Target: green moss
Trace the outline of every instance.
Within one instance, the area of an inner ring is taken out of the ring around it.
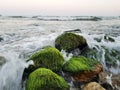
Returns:
[[[67,51],[68,52],[69,52],[77,48],[82,49],[87,46],[86,40],[81,36],[79,35],[77,35],[73,33],[63,33],[62,35],[58,36],[56,40],[55,41],[55,47],[60,50],[62,50],[62,49]]]
[[[60,50],[55,49],[57,48],[49,47],[45,47],[45,48],[34,54],[30,57],[31,58],[29,59],[34,61],[34,66],[31,66],[31,68],[36,68],[34,69],[41,67],[49,68],[50,69],[56,72],[60,70],[62,65],[63,65],[64,61],[64,59],[62,55],[59,51]]]
[[[53,72],[51,70],[43,68],[40,68],[31,73],[27,81],[26,86],[26,90],[69,90],[69,86],[68,85],[64,79]]]
[[[96,64],[100,63],[99,62],[95,60],[87,58],[83,56],[79,56],[81,57],[73,57],[67,62],[63,65],[63,71],[68,72],[72,74],[74,74],[88,70],[92,70]]]

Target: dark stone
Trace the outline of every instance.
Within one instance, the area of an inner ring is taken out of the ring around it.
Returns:
[[[2,39],[4,38],[0,37],[0,42],[4,40]]]
[[[81,33],[81,30],[80,29],[77,29],[73,30],[69,30],[64,32],[70,32]]]
[[[100,85],[103,87],[107,90],[114,90],[112,86],[110,84],[106,83]]]
[[[105,35],[104,38],[105,41],[110,42],[115,42],[115,40],[111,37],[107,35]]]
[[[6,64],[6,58],[2,56],[0,56],[0,66],[4,64],[5,62]]]

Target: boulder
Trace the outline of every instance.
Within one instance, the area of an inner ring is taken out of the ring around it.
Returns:
[[[67,62],[63,65],[63,71],[67,73],[70,73],[76,81],[81,82],[88,82],[92,80],[97,80],[98,79],[98,75],[102,70],[102,66],[98,61],[84,57],[85,56],[81,56],[79,57],[73,57]]]
[[[70,90],[68,85],[64,79],[56,74],[50,70],[45,68],[40,68],[31,73],[26,83],[26,90]]]
[[[84,86],[82,90],[107,90],[105,89],[98,83],[95,82],[92,82],[88,83],[88,84]]]
[[[31,56],[29,60],[33,60],[34,64],[34,65],[29,66],[28,70],[27,68],[25,72],[29,72],[27,73],[31,72],[40,67],[48,68],[55,72],[57,72],[61,69],[64,62],[64,59],[62,55],[59,51],[60,50],[55,49],[57,48],[51,47],[45,47],[45,48],[37,52],[32,55]]]
[[[82,51],[86,46],[87,48],[87,43],[84,37],[73,33],[68,33],[70,32],[66,33],[68,32],[64,33],[56,38],[55,42],[55,46],[58,50],[62,51],[60,50],[65,50],[66,52],[70,52],[77,48],[78,48]]]

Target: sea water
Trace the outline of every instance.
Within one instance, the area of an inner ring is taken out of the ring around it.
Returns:
[[[53,17],[44,16],[28,17],[17,17],[1,16],[0,19],[0,39],[1,37],[0,44],[0,90],[21,90],[25,89],[21,87],[22,77],[25,66],[26,68],[29,64],[33,64],[33,62],[31,61],[26,63],[26,61],[32,53],[42,48],[42,47],[50,45],[54,47],[55,40],[57,36],[61,34],[65,31],[73,30],[75,29],[79,29],[82,31],[80,32],[75,33],[81,35],[86,39],[90,49],[94,51],[87,56],[94,59],[95,59],[101,62],[106,70],[110,71],[111,73],[118,74],[120,73],[120,17],[99,17],[103,19],[101,20],[96,21],[86,20],[74,20],[78,17],[66,17],[68,16],[62,17],[55,16]],[[110,63],[109,64],[109,59],[115,61],[110,61],[115,63],[113,65]],[[65,55],[65,52],[61,51],[64,55],[64,57],[68,59]],[[79,17],[80,18],[87,18],[89,19],[91,17]]]

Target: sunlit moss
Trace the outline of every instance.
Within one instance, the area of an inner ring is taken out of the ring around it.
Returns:
[[[63,65],[63,71],[68,72],[72,74],[76,74],[87,70],[92,70],[96,64],[97,65],[99,62],[98,61],[87,58],[83,56],[79,56],[81,57],[73,57],[67,62]]]
[[[60,70],[62,65],[63,65],[64,61],[64,59],[62,55],[59,51],[60,50],[55,49],[57,48],[49,47],[45,47],[44,49],[39,51],[40,52],[37,52],[30,57],[31,58],[29,59],[34,61],[34,66],[31,66],[31,70],[33,68],[37,69],[35,68],[43,67],[48,68],[56,72]]]
[[[51,70],[43,68],[40,68],[31,73],[27,81],[26,86],[26,90],[69,90],[69,86],[68,85],[64,79],[53,72]]]

